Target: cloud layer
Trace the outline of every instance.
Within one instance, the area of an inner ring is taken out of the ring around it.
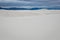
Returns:
[[[7,6],[20,6],[18,7],[23,6],[32,6],[30,7],[35,6],[39,6],[44,8],[51,7],[60,7],[60,0],[0,0],[0,6],[4,6],[2,7]]]

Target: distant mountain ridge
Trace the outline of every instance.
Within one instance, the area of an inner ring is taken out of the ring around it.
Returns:
[[[5,8],[0,7],[0,9],[9,10],[38,10],[43,9],[45,8]],[[45,9],[52,10],[60,10],[60,8],[46,8]]]

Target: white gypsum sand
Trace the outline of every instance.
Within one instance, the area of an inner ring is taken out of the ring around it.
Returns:
[[[32,10],[34,11],[28,10],[23,10],[25,11],[21,10],[16,11],[18,10],[0,10],[0,40],[60,40],[60,10]]]
[[[60,10],[0,10],[0,16],[3,16],[8,17],[6,16],[10,17],[8,16],[12,17],[16,16],[15,17],[21,16],[19,17],[24,16],[34,16],[41,15],[46,14],[44,15],[51,14],[60,14]]]

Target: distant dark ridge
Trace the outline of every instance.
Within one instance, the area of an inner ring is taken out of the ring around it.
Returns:
[[[4,8],[0,7],[0,9],[9,10],[38,10],[43,9],[54,10],[60,10],[60,8]]]
[[[38,10],[42,8],[4,8],[0,7],[0,9],[11,10]]]
[[[60,10],[60,8],[46,8],[49,10]]]

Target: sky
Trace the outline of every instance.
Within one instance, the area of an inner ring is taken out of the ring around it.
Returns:
[[[60,7],[60,0],[0,0],[0,6],[34,6],[47,7]]]

